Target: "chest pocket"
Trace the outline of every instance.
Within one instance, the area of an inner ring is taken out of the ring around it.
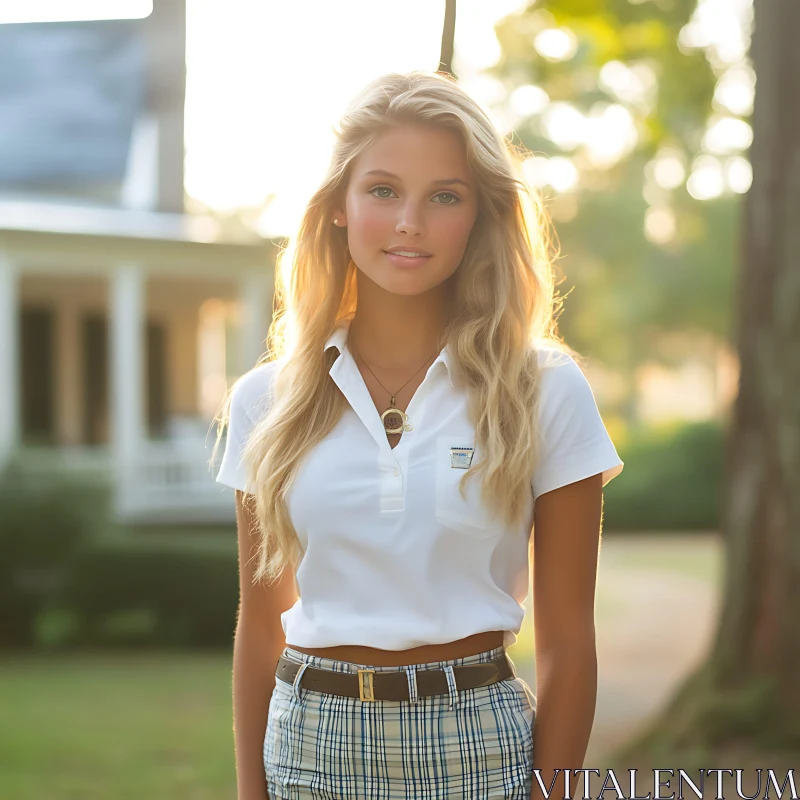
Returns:
[[[440,524],[479,538],[488,538],[500,535],[503,530],[502,520],[496,517],[483,503],[480,497],[481,487],[479,478],[471,478],[464,490],[464,497],[461,496],[459,484],[471,459],[478,459],[474,452],[474,442],[458,440],[450,436],[437,437],[435,457],[435,517]]]

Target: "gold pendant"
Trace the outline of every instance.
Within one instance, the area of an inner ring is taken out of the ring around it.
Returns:
[[[384,425],[385,430],[387,434],[394,434],[401,433],[406,429],[407,421],[405,413],[402,410],[391,407],[381,414],[381,419]]]

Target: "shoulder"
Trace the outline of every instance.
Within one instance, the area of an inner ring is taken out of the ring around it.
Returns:
[[[553,344],[546,343],[537,346],[535,350],[540,373],[540,379],[543,391],[557,389],[568,389],[586,381],[583,370],[575,359],[568,351],[564,350]]]
[[[545,342],[536,343],[534,350],[536,354],[538,366],[543,370],[573,365],[577,368],[577,363],[569,352],[561,348],[554,343],[545,341]]]
[[[241,375],[235,382],[231,390],[231,414],[244,414],[254,422],[265,412],[271,402],[274,380],[280,366],[280,359],[259,364]]]
[[[540,399],[542,414],[546,417],[558,411],[564,411],[568,409],[586,409],[596,405],[595,397],[583,369],[571,354],[555,345],[546,343],[536,348],[539,367]]]
[[[538,464],[532,479],[534,497],[596,474],[601,474],[603,486],[622,471],[623,464],[606,429],[593,392],[587,378],[575,357],[565,349],[545,343],[538,354],[541,367],[539,374],[540,394],[538,422],[542,445]]]

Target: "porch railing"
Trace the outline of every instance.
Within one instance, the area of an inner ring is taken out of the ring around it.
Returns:
[[[229,523],[235,521],[234,492],[214,480],[225,441],[221,443],[213,473],[209,464],[212,444],[199,437],[174,440],[144,442],[136,459],[125,465],[116,464],[111,448],[105,446],[87,447],[23,448],[21,461],[26,471],[35,474],[39,472],[51,476],[59,472],[80,473],[108,485],[112,498],[112,507],[117,518],[123,521],[147,523]]]

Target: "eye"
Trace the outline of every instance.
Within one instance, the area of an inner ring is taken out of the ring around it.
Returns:
[[[377,186],[370,190],[369,189],[369,193],[371,194],[379,190],[386,190],[392,193],[391,187],[385,186]],[[374,195],[381,198],[386,199],[386,195]]]
[[[452,192],[441,192],[436,195],[436,197],[445,197],[452,198],[447,202],[440,202],[437,204],[446,205],[454,205],[460,202],[460,198]],[[389,199],[390,196],[373,194],[384,189],[389,192],[393,192],[390,186],[381,185],[372,188],[367,192],[381,199]]]
[[[453,205],[461,201],[455,194],[448,192],[442,192],[437,195],[437,197],[441,197],[443,195],[448,197],[453,198],[453,202],[439,203],[445,205]]]

